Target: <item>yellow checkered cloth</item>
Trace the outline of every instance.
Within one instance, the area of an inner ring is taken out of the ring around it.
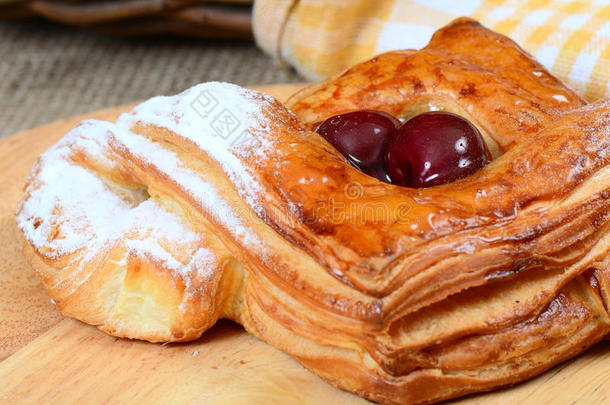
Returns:
[[[259,46],[279,60],[288,62],[308,79],[316,80],[330,76],[352,65],[380,53],[396,49],[420,48],[426,45],[434,31],[459,16],[469,16],[482,22],[485,26],[512,38],[556,75],[590,101],[610,94],[610,0],[570,1],[514,0],[268,0],[256,0],[254,7],[254,32]]]

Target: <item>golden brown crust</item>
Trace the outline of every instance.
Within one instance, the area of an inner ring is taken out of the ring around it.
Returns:
[[[399,51],[381,55],[292,97],[288,103],[298,119],[276,101],[257,93],[227,90],[227,99],[246,100],[261,114],[246,133],[266,147],[263,159],[230,143],[221,151],[197,138],[202,126],[186,127],[190,112],[183,110],[147,115],[173,105],[193,105],[187,94],[170,100],[151,100],[132,112],[128,127],[110,125],[98,138],[79,128],[36,164],[18,212],[27,257],[64,313],[97,325],[110,334],[154,341],[182,341],[196,338],[221,316],[236,320],[253,334],[297,358],[305,366],[337,386],[378,402],[410,404],[432,402],[518,382],[545,370],[602,339],[609,331],[610,280],[607,257],[610,243],[610,101],[586,104],[507,38],[486,29],[470,19],[459,19],[437,33],[423,51]],[[357,171],[322,138],[307,130],[333,114],[364,108],[380,109],[405,118],[431,105],[466,115],[481,129],[497,159],[476,174],[453,183],[426,189],[410,189],[382,183]],[[76,177],[82,167],[128,218],[143,214],[161,217],[179,231],[144,221],[98,243],[95,237],[78,249],[61,251],[61,235],[100,233],[93,218],[73,229],[78,216],[69,210],[71,200],[95,203],[86,195],[59,199],[52,210],[32,209],[40,189],[52,181],[51,160]],[[215,260],[201,261],[201,248],[212,253]],[[230,163],[243,168],[243,173],[226,169]],[[38,229],[51,229],[40,242]],[[224,87],[202,87],[203,91]]]

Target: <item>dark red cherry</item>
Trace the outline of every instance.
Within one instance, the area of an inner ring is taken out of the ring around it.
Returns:
[[[400,121],[385,112],[369,110],[361,110],[333,116],[325,121],[315,131],[326,139],[356,167],[366,173],[383,181],[388,181],[385,170],[384,159],[385,149],[389,139],[395,130],[400,125]]]
[[[465,177],[477,171],[490,160],[490,155],[478,130],[466,120],[454,114],[443,112],[427,112],[410,119],[396,131],[394,137],[389,141],[385,158],[387,170],[392,183],[400,185],[419,188],[432,186],[446,183]]]

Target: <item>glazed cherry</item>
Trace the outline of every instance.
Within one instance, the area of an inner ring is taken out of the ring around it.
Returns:
[[[387,145],[386,162],[386,167],[392,183],[400,185],[419,188],[432,186],[446,183],[465,177],[477,171],[490,160],[490,155],[478,130],[470,123],[457,115],[445,112],[427,112],[412,118],[399,128]]]
[[[357,168],[367,174],[387,182],[388,178],[385,169],[384,158],[386,146],[395,129],[400,125],[400,121],[385,112],[369,110],[361,110],[338,115],[328,119],[317,128],[316,132],[325,138]]]

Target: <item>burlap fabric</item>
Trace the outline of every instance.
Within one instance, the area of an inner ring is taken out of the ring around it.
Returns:
[[[131,39],[112,38],[69,27],[38,21],[0,21],[0,137],[73,115],[145,99],[158,94],[173,94],[199,82],[216,80],[233,82],[242,85],[295,82],[303,79],[288,68],[280,68],[250,42],[214,42],[198,39],[155,38]]]

